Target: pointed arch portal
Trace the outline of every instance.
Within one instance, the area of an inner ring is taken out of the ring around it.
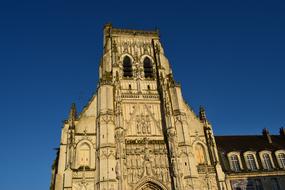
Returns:
[[[150,182],[146,182],[148,183],[145,183],[136,190],[163,190],[163,188],[162,188],[158,185],[154,183]]]
[[[144,179],[139,183],[137,185],[134,189],[137,190],[167,190],[167,189],[164,185],[157,181],[151,178],[148,177]]]

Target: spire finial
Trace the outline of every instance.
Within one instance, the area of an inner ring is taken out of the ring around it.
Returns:
[[[73,125],[75,120],[76,120],[77,116],[77,112],[75,103],[72,103],[69,115],[69,119],[68,119],[70,123],[70,125],[74,126]]]
[[[111,48],[110,45],[111,43],[109,37],[110,39],[112,28],[112,24],[110,23],[108,23],[104,25],[104,35],[103,44],[104,50],[105,52]]]
[[[199,115],[200,120],[202,121],[206,121],[207,120],[205,108],[202,106],[200,106]]]
[[[280,135],[284,137],[285,135],[285,128],[283,127],[281,127],[279,131]]]
[[[269,134],[269,130],[266,128],[265,127],[262,131],[262,134],[265,135]]]

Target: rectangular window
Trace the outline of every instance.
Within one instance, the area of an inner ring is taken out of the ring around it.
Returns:
[[[279,183],[277,178],[272,178],[271,180],[272,190],[281,190],[280,187]]]
[[[252,180],[247,180],[246,189],[247,190],[255,190],[254,185],[254,181]]]
[[[284,169],[285,169],[285,154],[284,153],[280,153],[279,155],[278,153],[278,158],[280,163],[280,167]]]
[[[263,154],[264,165],[264,169],[270,170],[274,169],[273,168],[269,154]]]
[[[232,155],[230,158],[231,167],[233,167],[231,169],[236,172],[239,172],[240,170],[239,160],[237,155]]]
[[[254,171],[258,170],[257,169],[257,168],[254,156],[252,154],[248,154],[247,157],[248,169]]]
[[[238,180],[231,180],[231,185],[233,190],[255,190],[254,187],[254,181],[250,180],[242,179]]]
[[[258,190],[263,190],[263,186],[261,180],[259,179],[255,179],[255,189]]]

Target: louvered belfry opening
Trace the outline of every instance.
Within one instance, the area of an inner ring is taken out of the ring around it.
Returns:
[[[143,62],[144,66],[144,70],[145,78],[153,78],[154,74],[153,76],[153,66],[151,60],[147,57],[146,57]]]
[[[132,61],[131,60],[129,56],[125,56],[123,60],[123,76],[126,77],[133,77]]]

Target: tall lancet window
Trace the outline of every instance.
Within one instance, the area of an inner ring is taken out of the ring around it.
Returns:
[[[90,146],[86,143],[82,143],[84,144],[81,144],[79,148],[78,157],[79,165],[81,166],[85,166],[89,167],[90,165]]]
[[[148,57],[146,57],[143,62],[144,68],[144,72],[145,78],[153,78],[154,74],[153,73],[153,65],[151,61]]]
[[[132,62],[129,56],[125,56],[123,60],[123,76],[126,77],[132,77],[133,75]]]

